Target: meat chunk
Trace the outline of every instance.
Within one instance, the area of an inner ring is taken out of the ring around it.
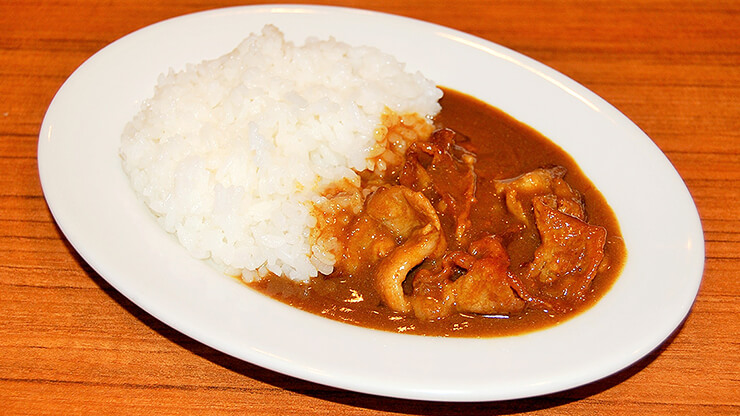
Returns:
[[[380,222],[367,215],[361,215],[351,225],[347,233],[347,238],[344,248],[343,254],[335,265],[335,268],[345,274],[351,276],[357,275],[364,270],[371,270],[380,260],[388,255],[392,250],[396,248],[396,240],[390,231]]]
[[[539,300],[545,305],[560,309],[570,309],[574,303],[582,301],[586,295],[604,257],[604,247],[606,240],[606,231],[603,227],[590,225],[575,217],[557,210],[557,198],[551,196],[535,197],[533,202],[536,225],[541,237],[542,244],[536,249],[533,260],[524,279],[531,295]]]
[[[557,199],[557,210],[582,220],[586,219],[585,210],[581,195],[568,184],[563,178],[567,171],[564,167],[556,166],[551,168],[539,168],[512,179],[496,181],[496,192],[505,194],[506,203],[508,210],[529,227],[534,226],[533,207],[533,199],[538,196],[547,195],[555,195]]]
[[[456,251],[451,253],[447,253],[441,261],[441,267],[432,267],[422,269],[416,272],[412,282],[412,296],[410,297],[414,315],[419,319],[424,320],[433,320],[449,316],[455,312],[455,295],[452,289],[450,279],[455,272],[455,267],[454,263],[451,259],[455,253],[466,253]]]
[[[509,315],[523,310],[526,304],[515,292],[511,286],[511,279],[508,272],[509,258],[501,242],[492,236],[488,236],[471,244],[470,250],[472,255],[478,257],[470,266],[466,274],[457,279],[452,285],[455,296],[456,310],[460,312],[468,312],[482,314],[492,314]]]
[[[379,188],[367,198],[365,210],[354,223],[347,242],[342,264],[343,270],[353,275],[361,268],[374,268],[375,287],[383,302],[391,309],[398,312],[411,312],[411,305],[404,293],[402,284],[411,269],[423,262],[426,258],[440,256],[446,251],[446,241],[442,232],[439,219],[429,200],[421,193],[402,186],[393,186]]]
[[[475,155],[455,143],[461,136],[450,129],[442,129],[434,132],[430,141],[426,142],[417,142],[410,146],[405,163],[399,177],[399,182],[413,190],[421,192],[430,200],[441,216],[452,224],[454,228],[454,240],[459,243],[464,239],[465,232],[470,226],[469,218],[471,207],[475,200],[476,184],[476,175],[474,169]]]
[[[436,212],[430,202],[422,193],[416,192],[404,186],[393,186],[391,187],[380,187],[368,198],[365,211],[367,215],[377,220],[387,228],[399,242],[409,237],[414,230],[431,223],[435,229],[440,229],[440,223]]]
[[[365,199],[358,184],[345,179],[326,189],[319,200],[313,205],[313,214],[317,221],[310,234],[315,243],[315,248],[320,246],[321,250],[315,249],[313,255],[322,257],[325,262],[336,262],[342,255],[344,248],[340,243],[338,238],[363,209]],[[327,274],[332,271],[319,270]]]
[[[468,252],[459,251],[447,252],[441,271],[435,274],[427,270],[420,271],[415,279],[412,303],[415,316],[420,319],[429,320],[441,318],[457,312],[467,313],[508,315],[522,311],[526,304],[511,287],[513,280],[508,271],[509,259],[505,249],[497,237],[487,236],[470,244]],[[462,274],[453,281],[456,274]]]
[[[375,276],[376,287],[385,304],[394,311],[407,313],[412,310],[411,302],[403,292],[403,283],[411,269],[423,262],[426,258],[436,251],[442,237],[439,229],[435,229],[432,224],[428,224],[422,228],[415,230],[406,242],[394,250],[379,263]]]

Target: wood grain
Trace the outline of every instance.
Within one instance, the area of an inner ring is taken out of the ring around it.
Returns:
[[[37,137],[44,112],[59,87],[75,68],[103,46],[138,28],[185,13],[246,2],[191,0],[75,0],[6,0],[0,4],[0,194],[0,401],[1,413],[17,415],[100,414],[414,414],[442,415],[527,413],[580,415],[643,414],[740,414],[740,4],[736,1],[683,0],[571,1],[467,1],[454,4],[439,0],[382,0],[325,2],[409,16],[462,30],[512,48],[557,69],[599,94],[637,123],[666,154],[686,182],[700,213],[706,239],[706,265],[701,291],[687,320],[665,344],[635,365],[608,378],[580,388],[543,397],[507,402],[462,404],[420,402],[382,398],[339,390],[287,377],[226,356],[163,325],[116,292],[77,255],[56,226],[43,199],[36,164]]]

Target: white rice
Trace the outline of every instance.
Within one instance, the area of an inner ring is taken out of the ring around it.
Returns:
[[[404,66],[393,57],[369,47],[355,47],[333,40],[308,39],[302,47],[286,41],[278,28],[267,25],[260,34],[253,34],[227,55],[160,76],[155,92],[124,130],[120,150],[124,168],[134,188],[167,232],[174,233],[182,244],[194,257],[211,260],[223,271],[249,280],[269,272],[300,280],[332,271],[333,257],[311,246],[310,233],[317,220],[311,216],[311,204],[325,185],[346,178],[357,183],[357,171],[374,167],[368,158],[376,154],[374,135],[386,108],[401,114],[416,113],[430,118],[438,112],[441,91],[419,73],[404,73]]]

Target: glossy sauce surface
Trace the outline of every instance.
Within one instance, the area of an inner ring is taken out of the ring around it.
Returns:
[[[471,140],[466,146],[472,147],[477,156],[476,171],[478,178],[476,201],[470,213],[471,226],[470,231],[473,239],[489,234],[505,235],[515,220],[506,210],[499,194],[495,192],[493,181],[516,177],[537,168],[558,165],[567,168],[565,180],[582,194],[590,224],[599,225],[608,229],[605,250],[607,263],[593,280],[585,300],[569,311],[560,313],[531,307],[510,316],[461,313],[430,321],[418,319],[412,315],[392,311],[384,305],[376,291],[372,275],[317,277],[308,284],[297,284],[287,279],[274,276],[249,285],[265,294],[298,308],[329,318],[361,326],[397,332],[434,336],[486,337],[518,334],[557,324],[588,308],[606,293],[618,276],[626,255],[617,220],[604,198],[591,182],[585,177],[571,157],[535,130],[515,120],[499,110],[469,96],[444,88],[445,94],[441,101],[442,110],[435,120],[436,127],[452,129]],[[503,240],[511,261],[510,272],[519,273],[532,259],[534,251],[540,243],[539,236],[534,231]]]

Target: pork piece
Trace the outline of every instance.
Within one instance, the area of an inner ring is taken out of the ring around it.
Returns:
[[[466,229],[470,227],[469,215],[471,207],[475,200],[476,184],[476,175],[474,169],[475,155],[456,143],[462,136],[449,129],[442,129],[434,132],[430,140],[425,142],[415,142],[410,146],[406,156],[406,161],[399,176],[400,184],[422,193],[429,199],[443,218],[453,224],[454,230],[454,239],[460,246],[463,241]]]
[[[544,305],[560,310],[569,310],[576,303],[584,299],[604,257],[604,247],[606,240],[606,229],[600,226],[589,225],[580,219],[562,212],[558,209],[558,199],[552,195],[533,198],[533,203],[537,229],[540,234],[541,244],[536,250],[528,271],[523,279],[533,299]]]
[[[414,314],[419,320],[433,320],[445,317],[455,313],[455,294],[452,288],[450,279],[456,273],[456,267],[451,257],[459,254],[466,255],[467,253],[459,251],[448,252],[441,261],[441,268],[425,268],[417,271],[413,277],[411,303]]]
[[[311,237],[316,247],[320,246],[321,250],[315,250],[312,256],[323,257],[324,262],[336,262],[342,255],[344,248],[338,241],[338,236],[342,235],[343,231],[356,217],[363,210],[365,199],[359,186],[346,179],[324,190],[320,199],[313,206],[313,214],[317,221],[311,232]],[[319,270],[323,273],[327,274],[331,272]]]
[[[500,241],[494,237],[490,236],[471,244],[470,253],[477,258],[468,269],[466,274],[457,279],[452,285],[455,296],[456,310],[463,313],[492,314],[508,315],[524,310],[525,303],[515,292],[511,286],[511,279],[508,273],[509,257]]]
[[[342,273],[353,276],[361,273],[363,270],[370,269],[397,247],[396,240],[391,232],[380,222],[367,215],[361,215],[348,227],[343,255],[334,267]]]
[[[458,312],[463,313],[492,314],[508,315],[522,311],[526,304],[512,288],[514,280],[508,271],[509,257],[499,239],[493,236],[487,236],[471,244],[467,252],[461,251],[454,251],[446,253],[441,271],[435,274],[425,269],[418,273],[413,282],[414,290],[411,303],[416,317],[425,320],[432,320],[444,317]],[[458,273],[463,273],[456,280],[452,280]]]
[[[403,312],[411,312],[411,306],[403,291],[402,284],[410,270],[428,258],[441,256],[446,249],[446,241],[442,233],[439,219],[429,200],[421,193],[402,186],[392,186],[379,188],[367,198],[364,211],[355,221],[350,229],[341,268],[350,275],[358,272],[360,268],[375,268],[374,274],[375,286],[383,302],[394,311]]]
[[[430,202],[422,193],[414,191],[404,186],[393,186],[391,187],[381,187],[368,197],[365,209],[365,213],[385,226],[399,242],[409,237],[414,230],[431,223],[436,230],[441,228],[438,216]]]
[[[428,224],[422,228],[413,231],[407,241],[393,251],[381,261],[376,270],[375,281],[378,292],[386,305],[394,311],[407,313],[412,310],[411,302],[403,292],[403,282],[411,270],[437,251],[442,235],[439,229],[435,229],[432,224]]]
[[[568,184],[563,178],[567,172],[566,168],[559,166],[548,168],[539,168],[512,179],[497,181],[495,183],[497,193],[505,195],[506,204],[509,211],[530,228],[534,226],[534,219],[532,202],[534,197],[551,194],[557,196],[557,210],[582,220],[586,221],[586,213],[581,195]]]

